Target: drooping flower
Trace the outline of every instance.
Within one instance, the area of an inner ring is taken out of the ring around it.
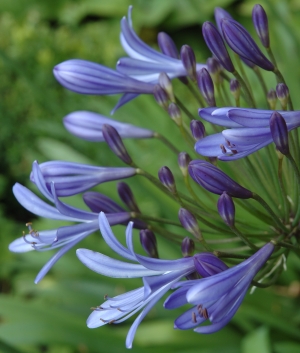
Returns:
[[[226,161],[235,160],[249,155],[273,142],[270,126],[270,119],[274,111],[270,110],[251,109],[245,108],[225,107],[223,108],[205,108],[199,110],[199,115],[204,119],[214,124],[232,128],[224,130],[220,133],[214,134],[206,137],[196,142],[195,147],[196,152],[204,156],[217,157],[221,160]],[[279,111],[286,123],[288,131],[292,130],[300,126],[300,111]]]
[[[104,214],[100,212],[99,219],[99,226],[103,237],[106,242],[116,253],[130,262],[113,259],[100,253],[85,249],[77,249],[77,255],[80,261],[92,270],[103,275],[115,278],[143,278],[144,286],[113,298],[107,298],[107,301],[95,308],[87,320],[88,327],[93,328],[101,326],[107,323],[120,323],[133,315],[138,311],[142,310],[132,325],[128,333],[126,341],[126,347],[131,348],[135,333],[138,326],[150,310],[157,302],[170,288],[174,284],[184,277],[192,273],[199,267],[200,272],[209,271],[213,264],[219,264],[220,260],[213,255],[205,253],[197,254],[192,257],[183,258],[175,260],[166,260],[142,256],[135,253],[133,248],[132,237],[132,223],[129,224],[126,230],[126,247],[121,244],[114,235]]]
[[[232,318],[238,309],[244,298],[252,280],[271,255],[274,249],[273,243],[268,243],[252,256],[238,265],[222,271],[209,277],[177,283],[173,287],[178,289],[172,294],[168,298],[164,304],[165,308],[170,309],[178,308],[186,302],[195,305],[176,319],[174,324],[175,328],[184,330],[193,328],[196,333],[213,333],[223,328]],[[207,320],[212,324],[205,326],[198,326]]]

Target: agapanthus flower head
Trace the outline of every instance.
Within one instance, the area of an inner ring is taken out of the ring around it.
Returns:
[[[174,324],[175,328],[184,330],[193,328],[196,333],[213,333],[223,328],[232,318],[240,306],[253,279],[257,273],[266,262],[274,250],[274,244],[268,243],[252,256],[238,265],[228,269],[215,266],[217,273],[202,279],[183,282],[180,282],[172,287],[178,288],[166,301],[164,305],[167,309],[171,309],[176,308],[188,302],[194,306],[176,319]],[[211,324],[206,326],[199,326],[208,319]]]
[[[227,192],[232,197],[247,199],[252,197],[252,192],[244,188],[233,180],[227,175],[215,166],[208,162],[201,160],[192,160],[189,165],[189,174],[196,182],[207,190],[213,193],[221,195],[223,192]]]
[[[154,135],[154,131],[147,129],[135,126],[131,124],[120,122],[96,113],[87,111],[76,111],[71,113],[64,117],[63,122],[66,129],[71,133],[76,136],[85,140],[96,142],[101,142],[105,141],[104,136],[103,138],[102,128],[104,124],[108,124],[114,127],[122,138],[152,138]]]

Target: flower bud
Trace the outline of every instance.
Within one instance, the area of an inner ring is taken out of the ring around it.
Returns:
[[[224,262],[214,255],[210,253],[203,252],[203,253],[198,254],[194,255],[193,260],[194,258],[194,264],[197,271],[200,275],[203,278],[215,275],[228,269],[228,267]]]
[[[260,50],[247,30],[240,24],[236,21],[224,18],[221,22],[222,29],[224,38],[227,43],[232,50],[239,55],[244,58],[252,62],[258,66],[268,71],[274,71],[274,66],[264,55]]]
[[[230,90],[233,96],[236,101],[239,100],[240,96],[240,84],[238,80],[236,79],[231,79],[230,82]]]
[[[185,152],[180,152],[178,156],[178,164],[184,177],[186,177],[188,174],[188,164],[190,163],[191,159],[191,157]]]
[[[140,230],[140,241],[143,248],[146,252],[151,258],[156,258],[160,257],[158,255],[157,243],[155,235],[151,230],[147,229],[142,229],[144,230]]]
[[[140,211],[133,194],[132,191],[128,185],[124,182],[120,182],[117,184],[117,188],[118,194],[120,198],[123,202],[131,211],[135,212],[140,213]]]
[[[214,93],[214,85],[211,77],[207,70],[204,68],[197,72],[197,83],[200,91],[205,100],[209,106],[216,106],[216,103]]]
[[[214,15],[218,30],[222,36],[222,34],[221,22],[224,18],[233,19],[231,15],[225,10],[223,8],[217,7],[216,7],[214,11]]]
[[[160,181],[171,193],[175,193],[176,192],[176,188],[175,181],[174,177],[171,171],[168,167],[164,166],[165,167],[161,167],[158,173],[158,176]]]
[[[154,97],[156,101],[163,109],[167,110],[168,108],[169,103],[169,99],[168,95],[164,89],[158,84],[154,86],[153,93]]]
[[[217,205],[218,211],[221,217],[224,221],[229,227],[233,227],[234,226],[235,218],[235,206],[233,201],[231,197],[225,192],[224,191],[220,197],[219,197]]]
[[[195,55],[193,50],[190,46],[186,45],[183,45],[181,49],[180,55],[182,63],[187,72],[188,76],[194,81],[196,81],[196,60]]]
[[[289,90],[286,84],[282,83],[278,83],[276,87],[276,91],[277,97],[281,104],[283,110],[285,110],[286,109],[289,97]]]
[[[164,32],[159,32],[157,37],[158,45],[162,53],[168,56],[173,58],[178,59],[179,55],[178,51],[174,42],[170,36]]]
[[[230,72],[234,72],[236,70],[235,69],[232,62],[225,45],[221,35],[218,31],[216,27],[210,22],[205,22],[202,27],[202,31],[204,39],[208,47],[218,60],[225,69]]]
[[[257,4],[253,7],[252,14],[252,20],[257,34],[262,44],[265,48],[269,48],[270,46],[269,32],[268,25],[268,19],[266,13],[264,9],[261,5]]]
[[[276,146],[277,150],[279,150],[282,154],[286,155],[289,154],[288,132],[287,126],[285,121],[281,114],[276,111],[272,113],[270,120],[270,128],[273,140]]]
[[[193,120],[190,122],[190,126],[191,132],[195,141],[198,141],[204,138],[205,134],[205,127],[203,123],[201,121],[197,120]]]
[[[127,151],[119,134],[115,128],[110,125],[106,124],[104,124],[102,128],[103,137],[110,148],[123,162],[129,165],[131,165],[132,164],[132,160]]]
[[[271,110],[275,110],[277,101],[277,95],[275,90],[274,89],[270,89],[268,93],[267,94],[267,100],[270,106],[270,108]]]
[[[201,232],[197,221],[193,214],[187,210],[183,208],[180,208],[178,215],[180,222],[185,229],[192,234],[198,239],[201,234]]]
[[[172,83],[170,79],[167,74],[163,72],[164,73],[160,73],[158,80],[159,85],[160,85],[167,94],[169,98],[170,101],[174,102],[175,100],[174,94],[173,91]]]
[[[168,113],[172,120],[179,126],[183,125],[182,124],[182,119],[181,112],[178,106],[174,103],[170,103],[170,105],[168,107]]]
[[[194,241],[190,238],[189,237],[185,237],[182,242],[181,247],[181,249],[183,257],[189,257],[193,256],[195,249],[195,245]]]
[[[245,199],[252,197],[252,192],[245,188],[241,186],[233,180],[227,175],[219,169],[213,165],[208,162],[200,160],[193,160],[189,165],[188,169],[190,175],[197,183],[210,192],[221,195],[225,191],[231,196],[233,197]]]

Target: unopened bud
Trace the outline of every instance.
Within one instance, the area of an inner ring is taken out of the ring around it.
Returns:
[[[213,81],[210,75],[207,70],[204,68],[197,72],[197,82],[199,89],[207,104],[212,107],[217,105],[216,104],[214,93],[214,86]]]
[[[253,7],[252,14],[252,20],[257,34],[262,44],[265,48],[269,48],[270,46],[269,32],[268,25],[268,19],[266,13],[264,9],[261,5],[257,4]]]
[[[187,72],[188,76],[194,81],[196,81],[196,60],[195,55],[193,50],[190,46],[186,45],[183,45],[181,49],[180,55],[182,63]]]
[[[162,167],[161,167],[158,173],[158,176],[161,183],[172,193],[176,193],[176,189],[175,180],[173,175],[170,169],[166,166]]]
[[[182,124],[182,119],[181,112],[178,106],[174,103],[170,103],[170,105],[168,107],[168,113],[172,120],[179,126],[183,125]]]
[[[231,79],[230,82],[230,90],[236,102],[237,101],[238,101],[240,97],[240,84],[238,80],[236,79]]]
[[[168,108],[169,103],[169,99],[168,95],[164,89],[159,85],[159,84],[155,85],[155,86],[153,90],[153,94],[156,101],[163,109],[167,110]]]
[[[281,114],[276,111],[272,113],[270,120],[270,128],[273,140],[276,146],[277,150],[278,150],[284,155],[290,154],[289,153],[288,131],[287,125],[284,119]]]
[[[151,258],[156,258],[160,257],[158,255],[157,243],[155,235],[151,230],[147,229],[142,229],[144,230],[140,230],[140,241],[143,248],[146,252]]]
[[[214,255],[213,254],[204,252],[205,253],[196,254],[194,257],[194,264],[197,271],[200,275],[203,278],[212,276],[224,271],[228,269],[228,267],[224,262]]]
[[[140,211],[138,207],[135,199],[131,189],[130,188],[125,182],[119,182],[117,185],[117,190],[120,198],[123,202],[130,210],[131,211],[135,212],[140,213]]]
[[[170,79],[166,73],[160,73],[158,80],[158,82],[159,84],[168,95],[170,101],[173,102],[175,101],[175,99],[173,91],[172,83]]]
[[[187,177],[188,175],[188,166],[191,161],[191,157],[185,152],[180,152],[178,156],[178,164],[184,177]]]
[[[283,110],[286,110],[289,97],[289,90],[286,84],[282,83],[278,83],[276,87],[276,91],[277,97],[281,104]]]
[[[195,245],[194,241],[190,238],[189,237],[185,237],[182,242],[181,247],[181,249],[183,257],[189,257],[193,256],[195,249]]]
[[[102,128],[103,137],[110,148],[123,162],[129,165],[131,165],[132,164],[132,160],[127,151],[119,134],[115,128],[110,125],[106,124],[104,124]]]
[[[205,134],[205,127],[203,123],[201,121],[197,120],[193,120],[190,122],[190,126],[191,132],[195,141],[198,141],[204,138]]]
[[[229,227],[233,227],[234,226],[235,218],[235,206],[233,201],[231,197],[226,192],[222,192],[224,193],[219,197],[217,205],[218,211],[221,217],[224,221]]]
[[[201,232],[197,221],[195,217],[192,213],[187,210],[183,208],[180,208],[178,215],[180,222],[185,229],[192,234],[197,238],[200,238],[201,236]]]

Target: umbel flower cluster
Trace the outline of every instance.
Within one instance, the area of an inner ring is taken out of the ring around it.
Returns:
[[[78,111],[68,114],[64,119],[65,128],[77,137],[88,141],[105,142],[111,150],[126,166],[116,167],[96,166],[64,161],[34,162],[30,178],[44,199],[18,183],[12,190],[21,205],[34,214],[45,218],[70,222],[59,228],[37,231],[28,223],[29,232],[10,244],[10,250],[16,252],[57,250],[36,276],[35,283],[39,282],[63,255],[92,233],[99,232],[107,244],[116,253],[116,258],[87,249],[77,249],[76,255],[84,265],[103,276],[115,278],[141,278],[141,287],[114,297],[105,297],[104,303],[94,308],[87,320],[87,327],[94,328],[110,323],[117,324],[138,313],[127,335],[126,347],[131,348],[136,330],[149,311],[164,296],[163,308],[169,310],[182,307],[182,314],[174,319],[174,328],[183,330],[190,329],[202,334],[213,333],[223,328],[234,316],[250,287],[266,287],[275,282],[283,270],[288,253],[299,250],[299,231],[300,209],[299,139],[300,111],[294,111],[287,85],[271,51],[267,16],[262,6],[254,5],[252,16],[254,28],[264,50],[265,55],[246,29],[221,8],[215,8],[215,24],[206,21],[202,28],[204,39],[213,56],[204,63],[197,63],[192,47],[185,45],[178,51],[172,39],[165,33],[158,33],[159,51],[152,49],[138,37],[133,28],[130,7],[127,16],[121,20],[120,42],[127,56],[119,59],[115,70],[86,60],[72,59],[59,64],[54,69],[55,78],[65,88],[80,94],[103,95],[122,94],[113,112],[142,94],[154,96],[153,104],[159,104],[181,134],[187,151],[179,151],[171,131],[163,134],[106,117],[95,112]],[[157,174],[153,175],[139,167],[138,161],[133,161],[123,142],[127,138],[138,139],[157,138],[170,149],[178,165],[176,173],[163,163]],[[144,197],[156,197],[160,193],[169,196],[177,206],[179,219],[164,219],[142,212],[134,195],[134,191],[122,179],[144,177],[159,191],[154,195],[145,188]],[[96,185],[117,180],[118,196],[126,207],[121,206],[107,196],[92,190]],[[179,245],[178,259],[161,258],[156,236]],[[74,195],[81,195],[89,211],[72,206],[65,200]],[[190,93],[198,110],[185,105],[180,99],[180,89]],[[110,227],[119,224],[124,225],[125,241],[116,237]],[[137,234],[145,254],[138,254],[134,248],[135,239]],[[265,70],[274,75],[273,88],[265,81]],[[257,107],[256,90],[263,98],[262,109]],[[242,218],[235,215],[235,206],[244,213]],[[256,82],[254,91],[248,79],[249,74]],[[175,78],[180,81],[175,91],[172,82]],[[181,180],[175,181],[174,175],[181,175]]]

